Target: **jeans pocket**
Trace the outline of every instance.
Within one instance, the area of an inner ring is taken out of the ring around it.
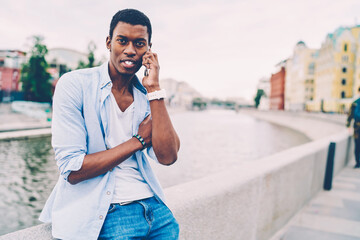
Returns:
[[[116,210],[117,204],[110,204],[108,212],[108,214],[114,212]]]

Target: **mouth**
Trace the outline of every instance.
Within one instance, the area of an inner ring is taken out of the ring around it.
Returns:
[[[136,62],[135,60],[125,59],[126,60],[122,60],[120,61],[123,67],[126,68],[130,69],[136,66]]]

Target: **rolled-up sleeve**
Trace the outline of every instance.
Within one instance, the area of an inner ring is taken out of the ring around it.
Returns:
[[[55,154],[55,159],[61,175],[66,181],[71,171],[77,171],[81,169],[84,158],[87,153],[87,135],[85,123],[83,115],[83,94],[80,81],[73,75],[66,74],[58,81],[53,100],[52,138],[52,144]]]

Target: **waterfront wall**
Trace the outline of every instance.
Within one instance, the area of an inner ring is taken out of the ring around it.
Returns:
[[[346,164],[353,155],[353,142],[342,123],[344,118],[336,120],[337,124],[330,124],[328,115],[321,119],[318,115],[319,122],[314,121],[312,116],[293,116],[284,112],[268,112],[264,113],[252,111],[246,113],[255,117],[300,131],[310,137],[313,141],[252,162],[243,161],[235,166],[228,166],[228,170],[211,175],[204,178],[165,189],[167,202],[180,224],[181,232],[181,239],[236,239],[263,240],[268,239],[280,229],[317,193],[322,189],[325,172],[328,149],[330,142],[336,142],[334,173],[335,176]],[[8,239],[44,240],[51,239],[51,224],[44,224],[1,236],[0,239]],[[44,130],[41,134],[51,134],[48,129]],[[40,130],[34,130],[33,137],[37,136]],[[10,136],[12,140],[22,136]],[[219,158],[219,164],[223,164]]]
[[[166,189],[166,193],[169,204],[181,226],[181,239],[238,239],[261,240],[268,239],[287,223],[293,215],[299,211],[312,197],[322,189],[328,152],[329,143],[333,141],[336,145],[334,176],[346,165],[352,147],[352,143],[346,130],[333,136],[305,144],[250,163],[242,164],[238,166],[229,166],[229,170],[198,180]]]
[[[251,162],[247,162],[234,166],[229,166],[229,170],[225,171],[197,180],[165,189],[168,204],[179,222],[181,229],[181,239],[234,239],[263,240],[268,239],[287,223],[290,218],[297,212],[322,188],[329,145],[330,142],[336,142],[334,176],[342,169],[352,155],[352,142],[346,130],[332,136],[318,140]],[[40,240],[51,239],[51,227],[48,223],[5,235],[0,238],[9,240],[14,239]]]

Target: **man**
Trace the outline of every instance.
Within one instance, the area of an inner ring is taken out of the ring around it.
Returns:
[[[164,204],[164,197],[161,189],[142,150],[146,149],[149,156],[164,165],[170,165],[176,161],[180,143],[179,139],[173,127],[164,103],[164,92],[159,85],[159,64],[157,54],[150,51],[152,28],[149,20],[142,12],[132,9],[118,11],[112,18],[109,34],[106,40],[106,45],[110,53],[110,61],[101,66],[89,69],[75,71],[64,75],[58,82],[54,96],[53,105],[52,144],[55,151],[55,158],[60,171],[60,177],[41,214],[40,219],[45,222],[52,222],[52,233],[55,238],[66,239],[177,239],[179,231],[178,225],[171,212]],[[135,74],[143,64],[149,71],[140,84]]]
[[[350,109],[347,120],[347,124],[346,125],[349,129],[351,132],[350,127],[352,119],[354,119],[354,125],[353,134],[355,142],[355,158],[356,164],[353,168],[360,168],[360,97],[352,103]],[[359,96],[360,94],[360,86],[358,90]]]

